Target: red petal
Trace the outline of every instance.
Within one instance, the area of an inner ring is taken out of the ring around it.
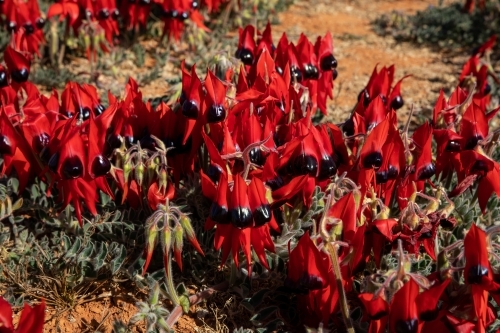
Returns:
[[[43,299],[42,302],[36,306],[32,307],[25,303],[23,311],[20,318],[16,333],[42,333],[43,329],[45,314],[45,303]]]
[[[391,332],[397,332],[396,328],[397,322],[402,322],[409,325],[418,325],[418,315],[417,308],[415,302],[417,296],[419,292],[419,287],[417,283],[411,278],[403,287],[396,292],[391,303],[391,310],[389,319]]]
[[[4,299],[0,297],[0,327],[4,327],[8,330],[13,331],[14,327],[13,328],[12,317],[12,309],[10,304]]]

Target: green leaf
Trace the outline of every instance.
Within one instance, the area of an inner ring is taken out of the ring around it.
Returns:
[[[108,248],[107,244],[103,242],[99,242],[97,246],[96,253],[95,257],[93,258],[92,263],[94,267],[95,270],[99,270],[100,268],[104,266],[106,257],[107,257],[108,253]]]
[[[65,256],[67,258],[71,258],[77,255],[77,254],[80,250],[81,246],[82,246],[81,239],[77,237],[71,247],[67,252]],[[66,240],[68,240],[68,244],[72,243],[71,242],[68,236],[64,235],[65,247],[66,249]]]
[[[255,326],[259,326],[262,325],[262,322],[269,318],[272,315],[278,310],[278,306],[271,306],[265,308],[261,310],[256,314],[250,318],[250,320]]]
[[[265,288],[260,290],[254,294],[251,298],[244,298],[240,304],[246,308],[248,310],[253,313],[257,307],[261,304],[265,296],[269,293],[269,289]]]
[[[91,242],[90,241],[80,253],[77,258],[77,262],[87,261],[91,259],[90,258],[92,254],[94,251],[95,246],[94,243]]]
[[[190,303],[189,298],[185,295],[181,295],[179,298],[180,306],[182,307],[183,311],[185,314],[189,313]]]
[[[20,209],[22,207],[23,203],[23,198],[19,198],[12,206],[12,210],[14,211]]]
[[[124,262],[126,257],[126,249],[124,245],[123,244],[119,244],[117,248],[114,249],[112,255],[114,255],[114,259],[111,260],[110,265],[111,273],[114,275],[120,269]]]

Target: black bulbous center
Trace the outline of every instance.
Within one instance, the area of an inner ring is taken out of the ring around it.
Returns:
[[[288,288],[299,294],[308,294],[312,290],[319,290],[323,288],[323,279],[319,276],[311,274],[304,272],[296,282],[287,277],[285,280],[284,285]]]
[[[291,173],[295,175],[309,175],[316,178],[318,167],[318,162],[315,157],[309,155],[301,154],[295,157],[291,164]]]
[[[299,68],[295,66],[291,66],[290,68],[292,79],[292,81],[296,80],[297,82],[301,82],[303,78],[302,72],[301,72]]]
[[[38,29],[42,29],[44,26],[46,22],[46,20],[45,19],[40,17],[40,18],[37,19],[35,23]]]
[[[34,33],[34,27],[32,23],[27,23],[22,27],[24,27],[26,34],[29,35],[33,33]]]
[[[249,158],[251,162],[257,165],[262,166],[264,163],[264,157],[260,148],[258,147],[254,147],[256,148],[251,149],[249,153]]]
[[[182,114],[186,117],[190,119],[196,119],[198,116],[199,111],[199,107],[197,102],[193,100],[185,100],[183,104],[182,105]]]
[[[228,213],[228,208],[225,206],[219,206],[217,203],[213,202],[211,206],[209,215],[211,219],[215,222],[222,224],[229,224]]]
[[[338,73],[337,69],[333,69],[332,72],[332,79],[335,80],[336,80],[337,76],[338,78]]]
[[[80,177],[83,176],[83,164],[81,160],[76,156],[72,156],[65,159],[63,163],[62,168],[62,174],[63,178],[68,179],[75,179]]]
[[[492,85],[490,85],[487,83],[486,83],[483,89],[483,94],[486,95],[490,94],[492,89],[491,86]]]
[[[370,102],[370,95],[367,89],[364,89],[359,93],[358,98],[358,102],[360,102],[363,97],[363,104],[366,108],[369,104]]]
[[[94,114],[97,116],[102,114],[106,109],[102,104],[97,104],[94,108]]]
[[[20,68],[22,69],[14,70],[11,73],[12,78],[15,82],[22,83],[27,81],[29,76],[29,72],[27,68]]]
[[[107,158],[102,155],[97,155],[92,163],[92,170],[93,174],[97,177],[106,175],[109,172],[111,168],[111,164],[108,158]]]
[[[233,226],[234,226],[238,228],[244,228],[251,227],[253,223],[253,219],[251,210],[247,207],[238,207],[231,209],[229,212],[230,220]]]
[[[482,160],[476,160],[473,165],[471,169],[471,172],[474,173],[486,174],[489,170],[488,166],[486,162]]]
[[[388,175],[388,171],[384,170],[379,170],[375,173],[376,179],[377,184],[386,184],[389,179]]]
[[[106,8],[101,9],[98,13],[98,18],[102,19],[106,19],[109,18],[110,14],[108,9]]]
[[[319,72],[317,67],[311,64],[305,64],[304,67],[304,78],[307,79],[318,79],[319,77]]]
[[[255,226],[261,226],[267,223],[271,220],[272,216],[272,213],[271,208],[269,204],[263,204],[255,209],[252,214],[253,214],[253,218],[255,223]]]
[[[222,170],[219,166],[214,164],[210,164],[207,171],[207,176],[215,183],[217,183],[219,181]]]
[[[284,183],[282,177],[278,175],[274,178],[266,181],[266,184],[274,191],[282,187],[283,187]]]
[[[416,333],[418,330],[418,320],[416,319],[410,319],[408,320],[397,320],[395,323],[395,332],[398,333]]]
[[[246,65],[252,65],[254,59],[252,51],[246,48],[242,48],[237,50],[235,56],[239,59]]]
[[[395,167],[397,166],[389,165],[388,168],[388,178],[391,179],[396,179],[398,177],[399,173],[399,168]]]
[[[321,59],[320,66],[323,71],[333,70],[333,69],[337,68],[338,63],[337,62],[336,58],[332,55],[334,54],[329,54]]]
[[[478,135],[476,135],[472,137],[468,140],[467,141],[465,145],[465,149],[467,150],[471,150],[475,148],[478,144],[479,141],[484,139],[482,136],[477,134]]]
[[[321,160],[320,163],[320,168],[318,178],[319,180],[323,180],[331,177],[335,175],[337,171],[337,166],[334,160],[331,156],[327,155],[323,155]]]
[[[33,147],[37,153],[39,153],[48,145],[50,141],[50,136],[46,133],[44,132],[38,135],[33,138]]]
[[[7,74],[5,70],[1,70],[3,71],[0,71],[0,87],[4,87],[8,86],[9,82],[8,83],[8,78]]]
[[[488,268],[480,265],[476,265],[469,268],[469,270],[467,273],[467,280],[469,284],[481,284],[483,279],[483,278],[487,276],[489,272]]]
[[[207,122],[210,123],[214,123],[219,122],[224,120],[226,116],[226,112],[225,108],[221,105],[214,104],[209,107],[207,111]]]
[[[55,173],[57,173],[58,166],[60,158],[60,154],[61,153],[57,152],[51,156],[48,162],[48,166],[51,171]]]
[[[7,25],[7,29],[9,32],[13,32],[17,29],[17,25],[15,21],[9,21]]]
[[[382,165],[383,159],[381,152],[376,151],[370,153],[365,156],[362,162],[364,168],[373,168],[377,169]]]
[[[461,150],[461,146],[460,142],[453,140],[449,140],[445,148],[445,151],[452,152],[458,152]]]
[[[346,136],[350,136],[354,135],[355,131],[355,126],[354,122],[352,118],[350,118],[346,120],[342,126],[342,130],[343,132]]]
[[[393,110],[397,110],[404,106],[404,102],[403,98],[399,95],[398,94],[391,102],[391,107]]]
[[[435,167],[433,163],[430,163],[423,168],[419,170],[419,174],[417,174],[417,179],[419,180],[423,180],[431,178],[435,173],[436,171]]]
[[[90,117],[91,111],[90,107],[86,106],[85,107],[81,107],[79,113],[80,113],[80,117],[84,120],[88,120]]]
[[[118,134],[109,134],[106,140],[106,155],[110,155],[111,154],[113,150],[120,148],[122,143],[122,137]]]
[[[0,134],[0,154],[4,155],[2,154],[12,155],[14,152],[12,148],[10,140],[7,136],[3,135]]]
[[[150,135],[146,135],[140,139],[140,144],[141,148],[151,150],[149,151],[156,152],[157,143],[156,142]],[[169,148],[169,146],[166,147]],[[173,143],[172,146],[173,148]]]
[[[113,20],[117,20],[118,19],[120,15],[120,11],[116,8],[112,11],[111,16]]]

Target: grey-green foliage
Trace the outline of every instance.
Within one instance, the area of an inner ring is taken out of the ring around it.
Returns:
[[[102,204],[102,213],[80,227],[72,215],[72,209],[66,208],[59,215],[51,196],[46,196],[47,184],[37,181],[24,191],[24,202],[8,220],[8,224],[0,222],[0,284],[8,285],[7,298],[13,305],[22,305],[26,296],[38,298],[42,297],[51,302],[59,305],[74,306],[83,298],[88,297],[98,289],[92,290],[93,282],[100,281],[118,276],[129,277],[125,264],[141,254],[142,246],[138,241],[143,233],[140,225],[124,219],[120,211],[107,210],[115,203]],[[8,185],[0,184],[0,199],[11,192],[12,184],[16,187],[16,182],[10,179]]]
[[[34,68],[30,73],[30,81],[38,85],[43,86],[49,89],[57,88],[61,89],[65,87],[66,83],[70,81],[80,83],[86,83],[85,77],[76,75],[66,68],[61,68],[59,69],[40,65]]]
[[[149,298],[147,302],[139,301],[137,304],[138,312],[130,318],[130,324],[134,324],[144,320],[146,324],[146,332],[158,333],[174,332],[167,324],[167,318],[170,313],[167,309],[163,307],[160,297],[161,295],[159,282],[153,281],[150,290]]]
[[[463,11],[463,1],[444,6],[430,6],[426,9],[418,12],[414,15],[408,16],[398,11],[394,11],[389,14],[384,14],[372,22],[375,31],[384,36],[393,36],[396,40],[403,41],[409,41],[428,45],[433,47],[450,48],[465,47],[472,48],[487,40],[491,35],[500,33],[500,14],[498,1],[487,1],[487,7],[485,11],[475,10],[470,14]]]

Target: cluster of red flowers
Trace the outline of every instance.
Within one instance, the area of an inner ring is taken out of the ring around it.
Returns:
[[[463,242],[446,251],[440,251],[435,239],[439,229],[451,229],[457,223],[451,214],[454,207],[448,197],[459,195],[476,182],[480,208],[485,211],[487,201],[493,192],[500,196],[500,164],[488,156],[492,139],[487,125],[498,110],[489,111],[488,68],[481,67],[479,59],[492,50],[494,38],[481,47],[467,63],[461,77],[461,83],[447,100],[442,92],[435,106],[432,121],[421,124],[410,137],[407,125],[401,132],[397,127],[397,112],[404,104],[400,88],[403,79],[395,82],[395,66],[375,68],[350,118],[340,126],[329,123],[314,125],[310,117],[319,109],[326,114],[326,98],[332,96],[333,81],[337,75],[331,36],[319,37],[313,45],[303,34],[297,44],[289,43],[284,33],[277,47],[273,46],[270,25],[261,33],[251,26],[241,29],[236,56],[243,61],[237,76],[233,67],[220,78],[209,70],[204,79],[199,77],[194,66],[189,70],[182,64],[182,95],[172,108],[163,103],[155,108],[144,102],[136,83],[130,80],[121,99],[109,94],[109,107],[102,105],[93,86],[68,83],[60,98],[56,92],[44,97],[28,80],[29,60],[18,48],[8,47],[5,53],[6,69],[0,90],[0,153],[3,157],[2,175],[19,177],[21,192],[35,176],[57,187],[57,194],[64,207],[72,202],[78,219],[82,222],[82,203],[95,216],[99,190],[136,208],[145,200],[152,210],[176,196],[176,187],[196,173],[200,174],[203,193],[212,202],[205,228],[216,227],[214,247],[222,250],[223,263],[230,255],[238,266],[240,248],[245,255],[250,275],[252,248],[263,267],[268,267],[265,250],[274,251],[271,229],[279,232],[283,206],[310,208],[315,187],[331,192],[332,206],[325,208],[328,222],[302,237],[290,256],[287,286],[300,293],[304,317],[310,325],[328,322],[338,307],[339,293],[337,279],[348,292],[354,291],[354,281],[372,257],[378,267],[390,248],[399,250],[400,268],[384,277],[385,283],[367,285],[359,296],[371,321],[371,332],[383,332],[388,324],[391,332],[430,332],[447,326],[458,332],[483,332],[495,317],[488,302],[487,294],[498,295],[499,289],[488,256],[491,235],[473,225]],[[434,260],[447,261],[448,267],[425,277],[407,271],[403,251],[417,255],[425,252]],[[319,250],[331,241],[343,246],[339,253],[342,276],[335,276],[328,255]],[[454,190],[447,194],[438,181],[457,175],[458,183]],[[463,261],[467,291],[453,272],[462,270],[451,266]],[[76,10],[66,6],[75,3],[63,2],[56,9],[71,17]],[[447,254],[464,251],[452,264]],[[102,17],[102,9],[92,8],[92,17]],[[417,197],[430,201],[424,209],[417,202]],[[426,186],[434,189],[435,196],[425,195]],[[437,145],[436,153],[431,152],[433,139]],[[394,213],[392,202],[397,202],[398,214]],[[330,240],[319,236],[331,233]]]
[[[262,34],[256,31],[253,26],[248,26],[243,29],[240,28],[238,48],[235,55],[245,64],[245,69],[249,79],[252,83],[256,79],[255,66],[253,66],[262,50],[266,48],[274,62],[275,67],[267,69],[271,72],[275,71],[282,76],[286,65],[288,65],[290,70],[292,82],[300,83],[300,91],[308,89],[308,96],[312,103],[312,107],[313,113],[318,108],[326,115],[326,103],[328,97],[333,98],[333,81],[337,76],[337,61],[333,55],[333,45],[330,33],[327,33],[324,38],[318,37],[314,45],[309,41],[305,35],[301,34],[297,46],[290,42],[284,33],[278,43],[277,49],[273,44],[270,25],[268,24]],[[258,43],[255,40],[256,34],[260,36]]]
[[[397,128],[395,111],[401,104],[398,81],[392,89],[393,67],[374,72],[366,88],[361,92],[354,113],[342,127],[349,156],[339,167],[359,187],[353,190],[339,187],[340,193],[332,194],[334,202],[326,214],[328,231],[332,234],[332,242],[342,247],[339,253],[342,273],[342,288],[348,292],[356,292],[354,282],[372,258],[379,269],[388,245],[395,250],[399,247],[399,265],[396,270],[365,277],[358,297],[365,310],[365,319],[370,321],[370,332],[420,332],[484,332],[496,320],[496,314],[488,298],[489,293],[498,303],[500,291],[500,275],[493,270],[491,262],[498,263],[496,238],[499,230],[494,226],[485,232],[473,223],[464,240],[445,247],[437,242],[438,230],[452,230],[457,222],[452,215],[455,206],[449,198],[461,194],[474,184],[478,184],[476,193],[481,211],[485,212],[487,202],[493,192],[500,198],[500,164],[489,156],[493,141],[498,140],[489,132],[488,123],[500,109],[488,112],[490,88],[486,80],[489,70],[479,59],[490,52],[495,42],[495,36],[477,50],[464,67],[460,79],[460,84],[447,100],[442,91],[435,106],[432,121],[418,126],[410,138],[407,126],[401,132]],[[327,254],[316,249],[325,246],[325,237],[311,238],[306,234],[290,254],[288,278],[285,285],[299,292],[299,305],[307,323],[314,326],[321,322],[325,324],[336,317],[332,316],[338,309],[339,291]],[[435,271],[426,277],[410,272],[408,258],[404,252],[418,256],[425,253],[437,263]],[[456,174],[458,181],[454,189],[447,193],[439,183],[440,179],[451,180]],[[426,195],[424,191],[426,183],[435,192],[435,196]],[[399,213],[391,212],[393,199],[397,201]],[[417,204],[417,196],[429,201],[428,205]],[[433,157],[431,146],[433,139],[438,146]]]
[[[19,47],[20,51],[39,55],[40,44],[44,43],[44,26],[47,20],[59,17],[59,21],[66,21],[66,34],[71,28],[76,36],[84,34],[89,58],[93,52],[95,57],[98,45],[105,53],[115,44],[114,38],[119,35],[119,20],[123,19],[128,29],[134,29],[138,30],[140,26],[146,26],[153,5],[158,6],[161,13],[161,18],[164,22],[164,34],[177,40],[181,37],[186,21],[190,20],[202,29],[209,31],[204,24],[204,17],[199,11],[202,7],[207,8],[209,13],[218,11],[224,0],[208,0],[204,1],[192,0],[124,0],[120,1],[112,0],[59,0],[50,6],[46,15],[42,14],[39,7],[38,0],[4,0],[0,5],[0,13],[6,16],[5,24],[8,31],[12,33],[12,38]]]

